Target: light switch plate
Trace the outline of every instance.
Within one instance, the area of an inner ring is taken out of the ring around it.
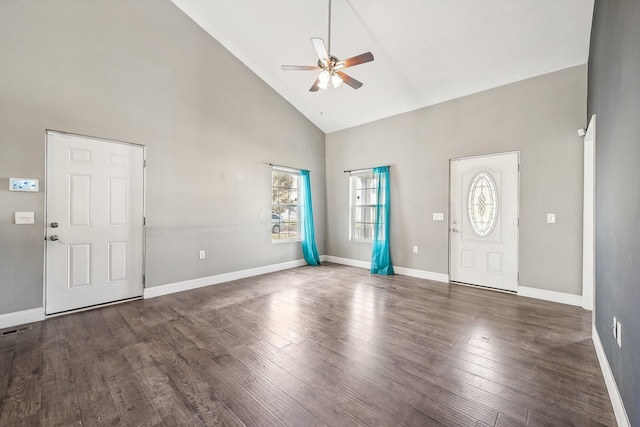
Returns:
[[[556,223],[556,214],[554,213],[547,213],[547,223]]]
[[[433,220],[436,221],[443,221],[444,219],[444,214],[442,213],[433,213]]]
[[[24,224],[34,224],[35,222],[35,213],[33,212],[15,212],[15,224],[23,225]]]

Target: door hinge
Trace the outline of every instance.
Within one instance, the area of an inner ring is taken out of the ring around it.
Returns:
[[[520,172],[520,163],[518,163],[518,172]]]
[[[146,168],[147,166],[147,160],[145,159],[143,159],[143,168]]]
[[[142,282],[144,286],[146,283],[146,275],[143,274],[142,277]]]
[[[146,217],[143,217],[143,225],[146,226]]]

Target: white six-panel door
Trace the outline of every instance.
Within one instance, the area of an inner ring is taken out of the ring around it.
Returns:
[[[450,228],[450,281],[477,285],[516,292],[518,281],[518,221],[519,153],[507,153],[502,154],[451,160],[450,192],[451,205]]]
[[[46,195],[47,199],[46,258],[46,313],[51,314],[141,296],[143,292],[143,166],[144,152],[141,146],[113,142],[53,132],[47,132],[47,168]]]

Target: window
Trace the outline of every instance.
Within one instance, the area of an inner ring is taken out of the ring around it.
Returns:
[[[300,240],[299,224],[298,219],[298,185],[300,176],[299,173],[273,169],[272,174],[272,205],[271,234],[272,242],[287,241],[296,241]]]
[[[367,171],[360,173],[353,173],[350,177],[350,232],[349,236],[350,240],[359,241],[372,241],[374,236],[375,219],[377,200],[377,184],[378,178],[375,177],[372,171]]]

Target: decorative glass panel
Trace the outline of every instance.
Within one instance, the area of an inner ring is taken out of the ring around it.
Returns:
[[[468,197],[468,212],[471,225],[476,234],[483,237],[489,234],[495,225],[497,217],[498,207],[498,200],[495,182],[489,173],[485,171],[480,171],[474,178],[469,188]]]

